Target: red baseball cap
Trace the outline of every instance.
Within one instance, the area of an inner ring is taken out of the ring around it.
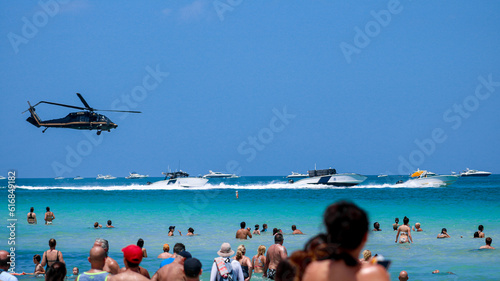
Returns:
[[[124,254],[125,259],[129,262],[139,264],[142,260],[143,256],[142,249],[138,246],[134,245],[130,245],[122,249],[122,251]]]

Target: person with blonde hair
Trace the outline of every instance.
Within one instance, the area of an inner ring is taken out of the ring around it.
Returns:
[[[359,260],[361,261],[360,262],[364,263],[368,263],[372,257],[372,254],[370,250],[364,250],[362,254],[363,254],[363,258]]]
[[[246,248],[242,243],[237,249],[236,255],[235,255],[234,259],[240,263],[245,281],[249,281],[251,279],[252,271],[253,266],[251,261],[246,255],[245,257],[246,252]]]
[[[252,261],[253,271],[254,269],[255,273],[262,273],[264,272],[263,269],[266,262],[266,258],[265,254],[266,252],[266,248],[263,244],[258,247],[258,251],[257,255],[253,256]]]

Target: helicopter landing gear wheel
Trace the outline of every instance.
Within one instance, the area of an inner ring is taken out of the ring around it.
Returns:
[[[97,135],[101,135],[101,132],[103,131],[97,131]]]

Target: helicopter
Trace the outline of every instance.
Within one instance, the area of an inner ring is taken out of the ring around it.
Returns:
[[[79,98],[85,107],[81,107],[57,103],[45,101],[41,101],[32,106],[28,100],[29,107],[30,108],[23,112],[29,111],[31,115],[25,120],[37,127],[47,127],[41,132],[44,133],[49,127],[64,128],[68,128],[82,130],[97,130],[97,135],[100,135],[102,131],[106,131],[110,132],[110,129],[115,129],[118,125],[114,123],[107,117],[101,114],[95,113],[95,111],[121,112],[132,113],[142,113],[139,111],[105,110],[95,109],[89,106],[89,105],[80,93],[75,93]],[[43,121],[39,118],[35,111],[35,106],[43,103],[65,107],[83,110],[87,111],[73,112],[62,118]]]

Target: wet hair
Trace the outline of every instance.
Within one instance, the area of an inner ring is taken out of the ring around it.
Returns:
[[[294,232],[296,229],[296,225],[292,225],[291,227]]]
[[[46,210],[47,212],[50,211],[50,207],[46,207]]]
[[[380,224],[377,222],[374,223],[374,228],[377,229],[381,228],[380,227]]]
[[[173,231],[175,228],[175,226],[169,226],[169,231]]]
[[[408,224],[409,222],[409,218],[405,216],[403,220],[404,224]]]
[[[399,218],[395,218],[395,222],[398,223],[399,223]]]
[[[274,236],[277,232],[278,234],[278,229],[277,228],[273,228],[273,234]]]
[[[48,243],[49,247],[55,247],[56,245],[56,240],[53,238],[51,238]]]
[[[188,232],[189,232],[193,233],[194,231],[194,230],[191,226],[189,229],[188,227]]]
[[[263,224],[263,228],[267,228],[267,224]]]
[[[327,231],[327,242],[328,244],[326,250],[329,254],[329,259],[338,260],[342,259],[348,266],[354,266],[358,264],[358,261],[344,251],[347,250],[352,250],[357,248],[363,241],[368,230],[368,218],[365,212],[360,208],[354,204],[349,202],[342,201],[331,205],[327,208],[324,214],[324,221]]]
[[[475,233],[474,231],[473,238],[481,238],[479,237],[479,233],[477,230]]]
[[[241,228],[245,228],[246,224],[245,222],[241,222],[240,225]]]
[[[277,242],[281,242],[285,239],[283,239],[283,235],[281,233],[277,233],[274,237],[275,243]]]
[[[99,226],[99,223],[97,222],[95,222],[94,225],[95,228]]]
[[[107,225],[111,225],[112,223],[111,219],[110,221],[109,219],[107,222]]]
[[[30,212],[33,212],[34,211],[34,207],[31,207],[30,210]]]
[[[185,245],[181,243],[176,243],[174,246],[173,252],[177,254],[178,254],[183,251],[185,251]]]
[[[258,230],[259,229],[259,225],[257,223],[255,226],[255,230]]]
[[[141,238],[139,238],[137,242],[137,247],[138,245],[141,249],[144,245],[144,240]]]
[[[442,228],[441,234],[442,233],[447,232],[447,229],[446,228]]]
[[[41,256],[39,254],[35,254],[33,257],[36,261],[40,262],[41,260]]]
[[[372,255],[370,250],[364,250],[363,253],[363,258],[366,262],[367,261],[371,258]]]
[[[484,229],[483,225],[479,225],[478,228],[478,230],[482,232]]]
[[[275,278],[273,278],[277,281],[294,281],[297,274],[297,268],[289,259],[285,259],[285,260],[280,261],[276,269]]]
[[[64,281],[67,273],[66,267],[64,263],[57,261],[56,260],[49,268],[46,273],[45,280],[48,281]]]
[[[109,249],[109,244],[107,240],[100,238],[96,238],[95,242],[96,242],[100,243],[102,248],[107,252]]]
[[[242,244],[238,246],[236,254],[235,259],[239,261],[243,256],[246,252],[246,249],[244,245]]]
[[[266,247],[264,245],[260,245],[258,248],[258,255],[264,255],[266,251]]]
[[[491,237],[487,237],[485,240],[485,242],[487,245],[491,245],[492,241],[492,238]]]

